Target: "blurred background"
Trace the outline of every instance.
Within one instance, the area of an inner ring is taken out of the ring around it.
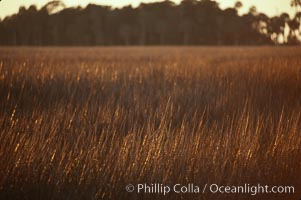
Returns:
[[[15,1],[1,0],[0,5],[0,45],[22,45],[45,46],[102,46],[125,45],[296,45],[301,43],[301,28],[300,24],[301,18],[301,0],[283,0],[279,1],[267,0],[263,1],[259,0],[242,1],[230,0],[225,1],[203,0],[176,0],[172,1],[140,0],[114,0],[110,1],[102,0],[87,0],[77,1],[73,0],[55,1],[39,0]]]

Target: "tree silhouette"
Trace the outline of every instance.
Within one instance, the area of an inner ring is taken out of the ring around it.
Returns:
[[[235,9],[238,10],[243,7],[243,5],[241,1],[237,1],[234,6]]]
[[[79,7],[75,8],[67,8],[62,2],[57,0],[48,3],[39,10],[33,5],[27,9],[24,7],[20,7],[19,12],[0,21],[0,45],[31,45],[38,46],[45,45],[64,46],[68,45],[72,46],[77,45],[140,45],[259,45],[277,43],[280,36],[285,37],[284,42],[288,44],[298,44],[300,37],[300,28],[301,14],[297,13],[295,17],[291,19],[286,13],[270,18],[263,13],[259,13],[255,6],[251,7],[248,13],[239,16],[238,12],[243,5],[240,1],[236,2],[233,7],[222,10],[216,1],[210,0],[183,0],[180,4],[176,4],[170,1],[157,2],[153,3],[142,3],[136,8],[129,6],[121,8],[112,8],[108,6],[103,6],[90,4],[84,8]],[[300,0],[291,2],[296,7],[300,6]]]
[[[296,14],[298,12],[298,8],[301,7],[301,0],[293,0],[291,1],[291,5],[293,8],[294,6],[296,10]]]

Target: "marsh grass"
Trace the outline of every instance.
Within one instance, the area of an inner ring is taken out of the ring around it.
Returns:
[[[181,48],[136,48],[5,48],[0,51],[0,199],[9,199],[167,199],[296,199],[301,196],[301,50],[297,48]],[[125,186],[130,183],[196,184],[215,183],[227,185],[255,184],[284,185],[295,185],[295,195],[262,195],[257,196],[241,195],[197,194],[169,195],[165,197],[161,195],[131,194],[126,193]]]

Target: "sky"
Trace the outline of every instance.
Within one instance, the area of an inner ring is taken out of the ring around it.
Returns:
[[[288,12],[292,17],[294,14],[294,9],[290,7],[290,0],[240,0],[243,4],[243,8],[241,9],[241,13],[246,13],[252,5],[256,6],[258,11],[263,12],[270,16],[278,15],[284,12]],[[120,7],[131,4],[135,7],[139,5],[142,2],[146,3],[151,2],[156,2],[161,0],[62,0],[67,7],[73,6],[77,6],[79,5],[83,7],[90,3],[98,4],[103,5],[109,5],[113,7]],[[0,18],[3,19],[4,17],[18,12],[20,6],[28,7],[34,3],[39,8],[51,0],[0,0]],[[233,7],[233,6],[237,0],[217,0],[221,8]],[[171,0],[176,3],[182,2],[181,0]]]

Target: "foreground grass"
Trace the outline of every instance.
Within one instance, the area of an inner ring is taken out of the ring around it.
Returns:
[[[301,196],[301,49],[294,48],[131,48],[28,49],[0,49],[0,199],[124,199],[163,198],[163,195],[127,194],[124,187],[130,183],[198,184],[215,183],[227,185],[251,184],[290,185],[295,186],[296,195],[265,195],[261,196],[239,195],[197,194],[169,195],[164,198],[206,199],[296,199]]]

